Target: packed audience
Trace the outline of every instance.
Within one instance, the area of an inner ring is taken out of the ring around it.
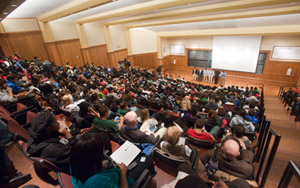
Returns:
[[[150,155],[153,148],[159,149],[173,156],[188,160],[192,149],[184,142],[179,144],[180,138],[189,135],[201,140],[207,140],[212,144],[221,143],[217,157],[219,161],[219,169],[224,173],[232,177],[252,181],[254,169],[252,163],[257,142],[255,133],[259,108],[259,92],[258,88],[233,86],[223,87],[209,86],[188,82],[182,79],[173,79],[172,75],[162,75],[149,70],[132,67],[123,69],[119,63],[119,71],[115,68],[97,67],[93,64],[73,67],[68,63],[64,66],[56,66],[48,61],[40,62],[37,56],[30,61],[22,60],[16,55],[12,58],[1,57],[0,102],[3,107],[19,101],[27,106],[33,106],[37,113],[28,129],[31,137],[28,143],[28,151],[30,155],[47,159],[72,176],[72,182],[75,187],[85,187],[89,185],[96,185],[106,187],[129,187],[133,185],[140,173],[141,167],[135,168],[128,173],[125,164],[116,164],[106,156],[112,153],[111,141],[122,144],[125,139],[138,144],[147,143],[152,146],[143,168],[148,168],[153,176],[156,172]],[[214,184],[214,187],[233,187],[230,183],[218,182],[205,175],[208,165],[216,149],[212,149],[203,155],[199,163],[200,169],[195,173],[200,180],[194,177],[195,181]],[[55,115],[63,114],[71,120],[72,124],[68,129],[62,128],[57,121]],[[253,138],[249,139],[246,134],[254,134]],[[182,185],[189,181],[178,181]],[[243,181],[240,185],[250,185]]]

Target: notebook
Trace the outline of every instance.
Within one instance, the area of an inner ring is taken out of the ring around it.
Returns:
[[[123,163],[127,166],[132,162],[141,151],[139,148],[130,142],[128,141],[125,142],[125,143],[120,146],[117,150],[110,155],[110,156],[115,162],[119,163]]]

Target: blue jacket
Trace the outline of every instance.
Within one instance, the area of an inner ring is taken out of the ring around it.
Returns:
[[[12,88],[12,90],[13,94],[17,94],[19,90],[24,89],[21,87],[16,85],[15,83],[8,80],[6,80],[6,82],[8,86],[8,87]]]

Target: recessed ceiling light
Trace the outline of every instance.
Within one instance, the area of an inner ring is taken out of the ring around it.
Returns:
[[[5,15],[9,14],[7,12],[3,12],[4,16]]]
[[[13,7],[17,7],[17,5],[15,4],[10,5]]]

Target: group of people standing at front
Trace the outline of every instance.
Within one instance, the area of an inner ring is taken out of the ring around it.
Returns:
[[[200,82],[202,81],[206,83],[213,83],[213,77],[215,78],[214,80],[214,84],[218,84],[219,79],[220,77],[220,85],[223,86],[225,85],[225,78],[227,74],[224,71],[224,69],[221,73],[219,70],[206,69],[208,68],[202,69],[196,69],[194,66],[192,73],[192,81],[196,81]]]

